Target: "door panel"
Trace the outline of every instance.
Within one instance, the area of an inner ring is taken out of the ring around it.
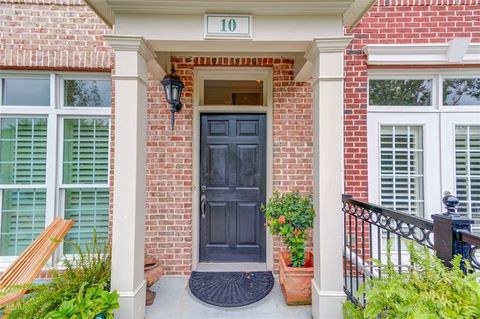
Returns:
[[[266,167],[266,115],[224,114],[209,115],[205,114],[201,116],[201,165],[200,180],[201,184],[200,231],[200,261],[221,262],[265,262],[265,238],[264,217],[260,210],[261,203],[265,203]]]

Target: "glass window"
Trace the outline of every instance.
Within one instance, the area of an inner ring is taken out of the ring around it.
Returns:
[[[64,122],[64,146],[63,169],[64,167],[63,182],[66,184],[77,184],[108,183],[108,177],[109,139],[109,121],[106,119],[66,119]]]
[[[2,191],[2,199],[0,243],[0,256],[17,256],[42,232],[45,227],[46,197],[46,193],[45,189],[7,189]]]
[[[67,235],[64,247],[64,253],[68,254],[72,254],[76,253],[75,246],[71,243],[76,243],[82,246],[91,242],[93,235],[95,229],[97,240],[102,241],[108,239],[109,205],[109,189],[67,189],[65,192],[65,218],[77,220]]]
[[[455,148],[456,178],[456,189],[460,202],[458,212],[475,220],[475,227],[480,230],[480,126],[456,126],[455,131]]]
[[[369,81],[369,105],[374,106],[431,106],[432,102],[431,100],[432,92],[432,80],[393,80],[373,79]]]
[[[64,248],[64,253],[75,253],[75,248],[71,243],[83,245],[91,240],[95,228],[98,239],[106,239],[108,235],[109,201],[108,169],[109,153],[109,119],[64,119],[63,179],[65,190],[65,218],[72,218],[77,221],[66,237]],[[79,186],[86,184],[96,184],[91,187]]]
[[[64,106],[71,107],[111,107],[111,82],[108,80],[64,80]]]
[[[380,162],[381,178],[381,204],[387,207],[419,216],[424,216],[423,171],[423,154],[422,127],[418,126],[381,126]]]
[[[41,184],[45,183],[46,167],[47,123],[46,119],[16,118],[2,118],[0,121],[0,184]]]
[[[2,90],[3,94],[2,101],[2,105],[17,106],[50,106],[50,79],[38,79],[16,78],[6,78],[2,80]]]
[[[45,184],[46,174],[46,155],[47,123],[45,118],[0,118],[0,191],[1,203],[0,256],[16,256],[28,246],[31,242],[45,227],[46,208],[46,188]],[[10,186],[19,186],[14,189]]]
[[[463,78],[457,78],[453,79],[447,79],[443,80],[443,105],[453,106],[454,105],[480,105],[480,78],[467,79]]]
[[[91,240],[95,228],[99,239],[108,238],[109,198],[109,122],[111,98],[110,80],[102,77],[75,80],[71,79],[64,80],[57,74],[33,74],[28,77],[13,74],[0,79],[0,105],[6,105],[0,115],[0,264],[9,263],[25,249],[45,228],[56,216],[74,219],[76,223],[66,238],[63,250],[67,253],[75,253],[74,243],[83,244]],[[28,107],[51,106],[36,108],[34,114],[25,113]],[[79,107],[73,113],[62,106],[72,106]],[[56,96],[62,96],[61,102],[51,98],[51,91]],[[88,107],[105,107],[93,110]],[[62,199],[58,200],[57,192]]]
[[[257,80],[204,80],[204,105],[264,105],[263,96],[263,81]]]

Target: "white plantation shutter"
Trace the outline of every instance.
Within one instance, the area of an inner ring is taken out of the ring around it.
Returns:
[[[460,204],[458,209],[459,213],[475,220],[474,230],[480,230],[480,126],[455,126],[455,139],[456,193],[460,200]]]
[[[381,204],[387,207],[420,216],[424,216],[423,174],[423,157],[422,126],[381,126],[380,150]]]
[[[109,131],[108,120],[100,119],[65,119],[64,142],[64,172],[63,179],[65,184],[85,184],[108,183]]]
[[[91,242],[95,230],[99,240],[106,239],[108,235],[109,203],[108,172],[109,146],[109,119],[64,119],[63,179],[64,187],[64,210],[65,218],[74,219],[76,223],[67,235],[64,247],[64,253],[68,254],[75,253],[74,244],[84,245]],[[85,186],[86,184],[92,187]]]
[[[46,199],[45,179],[46,171],[46,152],[47,126],[46,119],[18,118],[2,118],[0,121],[1,125],[0,138],[0,187],[1,203],[0,256],[13,256],[17,255],[30,244],[45,227]],[[17,184],[19,188],[11,188]],[[27,185],[32,185],[31,189]]]
[[[1,229],[0,251],[2,256],[17,256],[42,232],[45,226],[45,215],[46,193],[44,189],[24,189],[20,190],[3,190]]]
[[[67,237],[64,253],[75,253],[75,248],[68,242],[74,242],[78,244],[83,245],[91,242],[93,234],[93,229],[95,229],[98,240],[105,240],[108,236],[109,201],[109,193],[108,189],[67,189],[66,192],[65,214],[66,218],[74,219],[77,221],[72,228]]]

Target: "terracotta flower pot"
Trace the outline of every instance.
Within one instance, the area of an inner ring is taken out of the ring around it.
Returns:
[[[291,263],[290,253],[286,252],[280,252],[280,275],[279,279],[283,294],[284,294],[285,300],[288,305],[311,305],[311,283],[314,274],[313,259],[313,255],[311,252],[307,252],[304,267],[288,267]]]

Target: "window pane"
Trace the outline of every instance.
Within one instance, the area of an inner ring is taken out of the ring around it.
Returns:
[[[3,190],[2,201],[0,243],[0,256],[17,256],[42,232],[45,227],[46,193],[45,189],[32,189],[12,190]]]
[[[2,103],[3,105],[26,106],[50,106],[50,79],[19,79],[8,78],[3,80],[3,94]]]
[[[77,184],[108,183],[108,178],[109,139],[109,121],[106,119],[66,119],[64,122],[64,136],[63,181],[67,184]]]
[[[384,206],[419,216],[423,216],[424,212],[423,183],[423,146],[422,127],[416,126],[381,126],[380,146],[381,180],[381,201]]]
[[[65,189],[65,219],[74,219],[76,222],[65,238],[64,253],[69,254],[76,253],[74,244],[78,244],[83,247],[86,244],[91,243],[94,230],[96,231],[98,241],[108,239],[109,205],[109,189]]]
[[[455,131],[456,177],[456,193],[460,200],[460,204],[458,210],[463,215],[474,219],[476,229],[480,228],[480,126],[456,126]]]
[[[0,123],[0,184],[41,184],[45,183],[46,166],[47,119],[15,118],[1,118]]]
[[[204,80],[204,105],[264,105],[263,96],[263,81],[257,80]]]
[[[111,107],[111,82],[108,80],[64,80],[64,106],[75,107]]]
[[[376,106],[431,106],[432,84],[432,80],[369,80],[369,105]]]
[[[480,105],[480,78],[472,79],[460,79],[447,79],[443,81],[443,105]]]

